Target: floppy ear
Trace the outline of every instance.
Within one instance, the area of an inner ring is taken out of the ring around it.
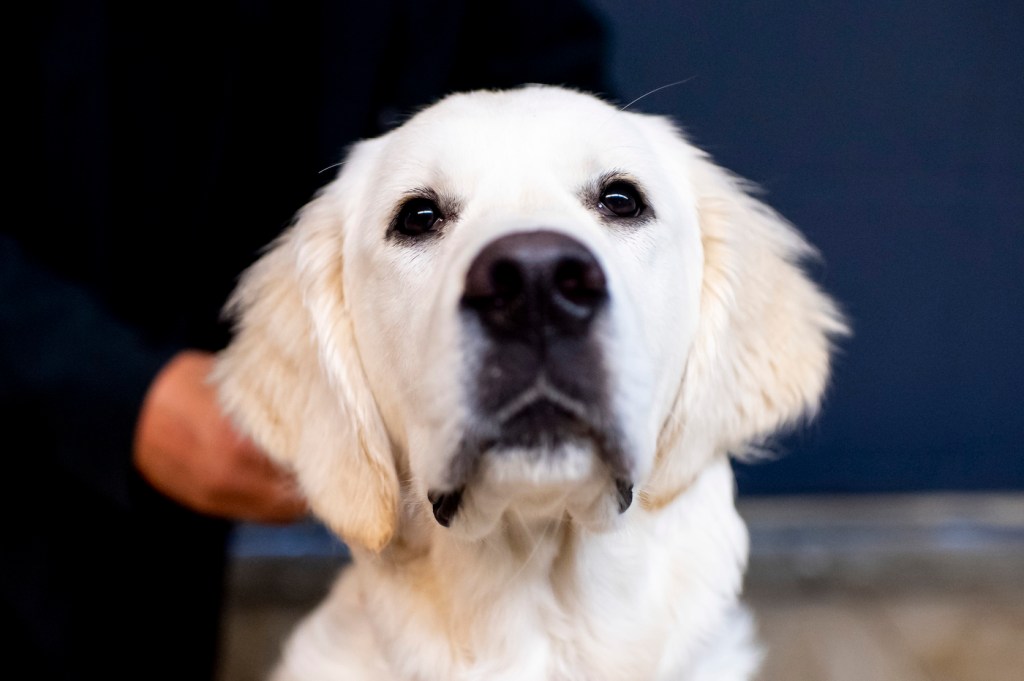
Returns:
[[[389,438],[362,370],[343,287],[342,213],[337,181],[301,210],[298,220],[242,278],[226,309],[236,322],[236,337],[220,355],[214,376],[223,406],[241,428],[275,460],[294,470],[314,512],[346,541],[378,552],[388,543],[396,528],[399,489]]]
[[[847,327],[835,303],[810,280],[801,268],[801,261],[816,254],[799,233],[776,212],[750,195],[750,186],[713,163],[704,153],[683,142],[692,194],[695,198],[703,251],[703,273],[698,329],[686,363],[684,376],[671,413],[659,437],[658,457],[650,484],[641,495],[650,507],[662,506],[687,487],[712,456],[727,453],[740,456],[755,450],[758,444],[774,432],[816,412],[829,377],[832,338],[847,333]]]

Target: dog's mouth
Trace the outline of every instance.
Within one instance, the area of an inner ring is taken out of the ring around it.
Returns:
[[[492,445],[492,449],[525,448],[538,451],[550,450],[566,440],[596,440],[596,434],[584,406],[551,390],[542,392],[532,399],[517,400],[497,414],[498,436]]]
[[[616,420],[608,411],[602,371],[569,370],[572,363],[567,361],[517,364],[518,372],[510,372],[504,363],[517,357],[506,354],[500,356],[501,363],[487,365],[503,370],[474,392],[472,416],[464,422],[460,440],[442,480],[428,488],[427,497],[437,524],[448,528],[462,512],[475,528],[485,518],[496,518],[492,509],[511,508],[537,519],[568,511],[573,518],[584,518],[597,511],[581,510],[599,502],[603,514],[624,513],[632,505],[633,473]]]
[[[529,398],[513,400],[490,419],[484,420],[465,437],[449,471],[449,487],[428,490],[428,498],[435,520],[443,527],[449,528],[464,504],[468,487],[480,477],[484,457],[490,457],[490,463],[514,468],[520,473],[509,484],[516,486],[519,493],[535,488],[566,489],[586,477],[578,460],[584,457],[592,462],[585,467],[592,467],[595,459],[597,463],[613,483],[618,512],[622,514],[631,506],[633,498],[632,477],[618,439],[612,435],[605,419],[599,419],[582,404],[551,391],[541,391]]]
[[[574,391],[563,386],[564,382],[541,371],[524,390],[512,396],[507,396],[499,403],[480,407],[475,422],[464,440],[471,448],[475,439],[477,451],[528,450],[540,456],[554,452],[565,442],[590,442],[597,450],[607,450],[610,457],[617,448],[612,435],[611,419],[606,416],[599,400],[586,393],[576,396]]]

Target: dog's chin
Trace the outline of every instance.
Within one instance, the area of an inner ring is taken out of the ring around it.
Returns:
[[[569,521],[590,531],[603,531],[617,527],[622,515],[632,504],[632,486],[630,482],[613,476],[604,462],[599,443],[591,438],[549,433],[497,441],[481,455],[476,473],[464,486],[445,493],[432,493],[430,498],[436,521],[454,535],[469,540],[478,540],[500,531],[509,522],[538,526],[563,521]]]

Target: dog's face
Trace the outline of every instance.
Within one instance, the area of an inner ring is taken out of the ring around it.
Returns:
[[[694,200],[671,182],[636,117],[622,115],[593,99],[559,89],[451,97],[390,135],[356,151],[347,170],[369,178],[351,198],[359,208],[343,251],[356,346],[389,433],[407,455],[415,495],[432,502],[438,520],[456,531],[485,534],[511,504],[522,514],[569,514],[580,522],[603,522],[629,505],[633,483],[650,472],[660,427],[679,380],[698,317],[702,253]]]
[[[674,498],[712,456],[738,448],[814,407],[827,375],[829,334],[842,330],[835,308],[804,277],[794,262],[807,251],[799,236],[690,145],[664,120],[619,111],[591,97],[550,87],[451,96],[382,138],[357,144],[336,181],[304,210],[298,223],[244,279],[234,303],[241,320],[238,336],[222,358],[218,374],[226,406],[271,454],[295,467],[313,508],[348,540],[380,550],[399,526],[400,505],[429,512],[440,526],[471,539],[488,535],[508,511],[533,518],[568,518],[590,528],[607,527],[632,506],[634,488],[650,510]]]

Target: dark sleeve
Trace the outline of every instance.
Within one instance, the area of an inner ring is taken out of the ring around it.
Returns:
[[[483,88],[504,88],[534,83],[568,86],[598,94],[610,94],[606,76],[606,37],[602,24],[583,4],[574,0],[529,0],[521,2],[466,2],[464,19],[461,27],[452,80],[448,89],[452,91]]]
[[[134,431],[139,409],[151,380],[177,349],[151,347],[138,334],[113,316],[85,289],[64,280],[30,259],[11,236],[0,233],[0,397],[1,421],[7,424],[5,439],[24,450],[12,459],[22,459],[37,467],[56,465],[94,491],[121,506],[131,506],[137,479],[131,459]]]

